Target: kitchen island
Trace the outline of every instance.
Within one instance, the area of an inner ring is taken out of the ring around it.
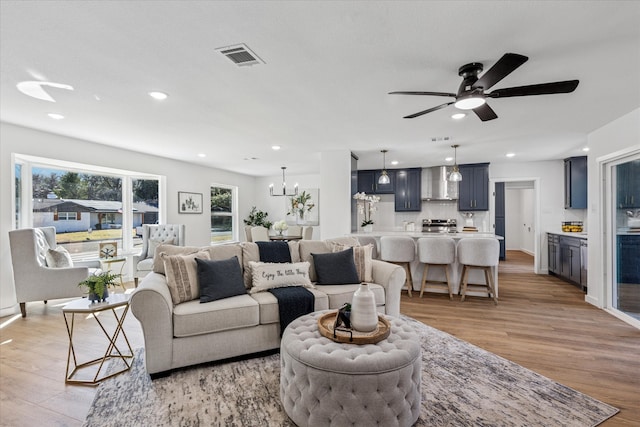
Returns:
[[[413,283],[413,290],[419,292],[421,287],[424,266],[419,260],[417,250],[417,239],[422,238],[451,237],[457,242],[462,239],[473,238],[494,238],[498,240],[503,240],[503,236],[497,236],[493,233],[483,232],[428,233],[424,233],[419,231],[381,230],[368,233],[352,233],[351,236],[356,237],[375,237],[379,250],[380,246],[380,237],[385,236],[405,236],[413,238],[416,243],[416,256],[414,261],[410,264]],[[452,283],[453,294],[457,295],[459,290],[462,267],[457,261],[451,265],[450,276]],[[474,269],[469,272],[468,280],[470,286],[474,283],[484,283],[484,276],[482,272]],[[429,269],[428,280],[441,281],[446,280],[443,269]],[[488,297],[487,291],[475,291],[470,287],[467,291],[467,296],[477,296]],[[499,295],[498,274],[498,268],[492,268],[496,295]],[[425,294],[428,292],[447,293],[448,292],[440,288],[431,288],[428,282],[425,290]]]

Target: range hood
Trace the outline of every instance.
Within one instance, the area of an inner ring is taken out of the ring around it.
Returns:
[[[423,168],[422,173],[422,201],[454,201],[458,199],[458,182],[452,182],[447,180],[453,170],[453,166],[435,166],[437,167]]]

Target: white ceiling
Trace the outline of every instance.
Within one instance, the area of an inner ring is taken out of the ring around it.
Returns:
[[[2,1],[0,31],[1,121],[120,147],[257,176],[278,175],[280,165],[288,165],[288,174],[318,173],[321,150],[350,149],[360,157],[359,168],[376,168],[382,165],[381,149],[388,149],[387,161],[398,160],[398,167],[441,165],[457,143],[459,163],[549,160],[581,154],[588,133],[640,106],[640,1],[532,1],[286,2],[128,1]],[[453,106],[411,120],[401,117],[449,101],[448,97],[387,95],[389,91],[410,90],[456,92],[461,79],[457,74],[458,67],[469,62],[483,62],[486,70],[507,51],[526,55],[531,59],[497,85],[493,89],[577,78],[581,81],[575,93],[488,100],[500,118],[482,123],[473,113],[461,121],[452,121]],[[15,88],[18,81],[43,80],[72,85],[76,90],[46,89],[56,100],[56,104],[24,96]],[[245,42],[266,64],[240,68],[214,49]],[[161,103],[146,95],[151,90],[167,91],[169,98]],[[56,122],[45,115],[55,111],[67,117]],[[269,148],[276,143],[283,148],[277,153]],[[508,161],[503,155],[511,151],[517,155]],[[449,141],[431,142],[433,138],[450,137]]]

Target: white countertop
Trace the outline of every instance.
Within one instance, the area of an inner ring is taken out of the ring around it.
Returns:
[[[446,236],[454,239],[471,238],[485,238],[489,237],[501,240],[505,239],[501,236],[497,236],[493,233],[483,232],[467,232],[445,233],[432,233],[417,231],[375,230],[369,233],[360,232],[350,234],[355,237],[362,236],[367,236],[377,238],[383,236],[406,236],[416,239],[424,237],[430,238],[441,237]]]
[[[563,236],[572,237],[576,238],[587,239],[587,232],[573,232],[553,231],[547,231],[548,234],[553,234]]]

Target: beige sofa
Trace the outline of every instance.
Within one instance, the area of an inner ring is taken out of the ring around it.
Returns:
[[[131,297],[130,307],[133,314],[141,323],[144,334],[146,367],[149,374],[161,374],[176,368],[279,348],[281,335],[277,299],[269,292],[249,293],[206,303],[200,303],[199,299],[173,304],[166,277],[155,271],[145,276]],[[401,289],[405,281],[405,272],[400,266],[372,259],[372,288],[380,312],[395,316],[399,315]],[[259,250],[256,243],[244,243],[205,247],[199,249],[208,252],[211,260],[222,260],[237,256],[243,267],[243,276],[246,289],[252,288],[249,261],[259,261]],[[338,309],[344,302],[351,302],[352,296],[359,284],[319,285],[310,290],[315,296],[315,310]],[[332,242],[338,240],[342,243],[357,244],[348,237],[329,241],[305,240],[289,243],[292,262],[310,261],[309,279],[315,281],[316,277],[311,254],[332,252]],[[184,247],[185,252],[195,248]]]

